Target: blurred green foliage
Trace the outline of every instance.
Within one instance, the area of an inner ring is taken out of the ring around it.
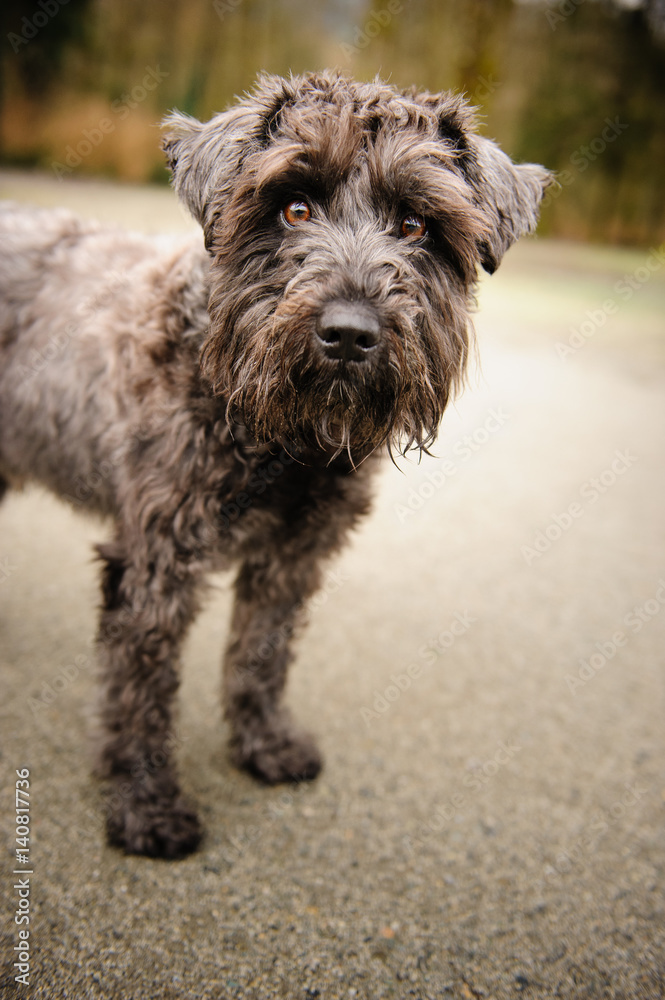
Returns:
[[[2,120],[0,155],[5,162],[28,162],[49,168],[76,145],[85,128],[94,130],[108,107],[113,126],[97,149],[74,165],[77,174],[99,171],[139,179],[166,179],[156,135],[148,126],[173,106],[205,119],[250,86],[260,70],[283,74],[333,66],[364,80],[378,74],[399,86],[463,90],[479,108],[482,128],[516,158],[541,162],[560,172],[561,188],[551,193],[543,215],[542,232],[582,239],[655,246],[665,240],[665,48],[651,30],[638,0],[375,0],[307,0],[144,0],[140,5],[127,0],[6,0],[2,14]],[[160,84],[141,90],[147,69],[157,69]]]

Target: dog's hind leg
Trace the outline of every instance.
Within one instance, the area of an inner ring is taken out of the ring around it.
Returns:
[[[156,546],[137,555],[122,541],[99,548],[103,561],[103,604],[98,640],[104,696],[100,712],[102,729],[98,771],[111,782],[107,819],[109,841],[129,852],[169,858],[181,857],[197,847],[201,834],[198,818],[182,797],[170,758],[178,740],[172,724],[172,705],[179,683],[177,659],[180,643],[196,609],[195,593],[197,574],[176,553],[176,546],[163,536]]]

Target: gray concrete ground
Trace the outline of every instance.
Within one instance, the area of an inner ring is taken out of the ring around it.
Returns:
[[[98,590],[90,546],[107,532],[36,489],[8,497],[0,511],[0,629],[2,636],[2,995],[42,998],[326,998],[657,998],[665,996],[663,693],[665,570],[663,531],[665,398],[665,257],[529,240],[511,251],[497,274],[482,285],[478,329],[482,369],[445,419],[434,458],[384,468],[373,513],[335,564],[300,645],[287,697],[300,718],[318,733],[327,764],[319,781],[306,787],[266,789],[228,765],[218,702],[219,661],[229,614],[229,579],[221,577],[186,646],[178,739],[183,782],[199,806],[208,833],[200,853],[176,865],[123,856],[103,844],[100,789],[90,777],[86,735],[94,688],[91,650]],[[55,181],[0,174],[1,196],[69,206],[123,224],[163,229],[187,227],[170,192]],[[13,991],[18,890],[14,889],[15,769],[30,770],[30,986]],[[577,348],[562,358],[559,344],[586,323]]]

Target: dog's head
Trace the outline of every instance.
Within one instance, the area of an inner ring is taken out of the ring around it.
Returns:
[[[399,92],[381,83],[359,84],[332,73],[291,78],[262,77],[252,95],[204,124],[176,112],[167,118],[164,144],[177,192],[201,224],[212,260],[211,329],[202,354],[202,369],[214,391],[227,400],[229,418],[243,422],[258,440],[320,448],[330,455],[344,448],[356,460],[384,442],[399,450],[426,446],[434,439],[445,404],[463,376],[469,345],[469,307],[479,264],[492,273],[510,244],[535,228],[539,203],[552,175],[538,165],[516,165],[492,142],[476,134],[472,112],[460,96]]]

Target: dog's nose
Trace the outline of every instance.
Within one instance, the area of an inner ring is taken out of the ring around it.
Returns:
[[[328,359],[361,362],[369,361],[380,343],[380,325],[374,310],[367,304],[355,302],[332,302],[325,305],[318,318],[316,331],[319,344]]]

